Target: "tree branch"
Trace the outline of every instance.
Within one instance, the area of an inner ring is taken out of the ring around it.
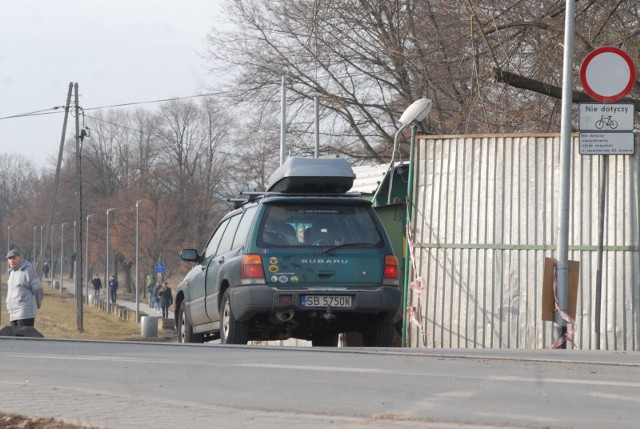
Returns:
[[[498,68],[492,68],[492,78],[497,82],[505,83],[510,86],[535,92],[558,99],[562,99],[562,88],[513,73],[502,70]],[[573,90],[572,93],[573,103],[593,103],[598,102],[585,93]],[[619,101],[621,102],[633,104],[636,111],[640,111],[640,100],[629,98],[624,98]]]

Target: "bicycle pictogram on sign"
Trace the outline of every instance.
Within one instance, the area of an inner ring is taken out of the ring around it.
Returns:
[[[618,122],[613,119],[611,115],[608,116],[602,115],[600,120],[599,120],[595,122],[595,126],[598,130],[602,129],[606,126],[610,129],[616,129],[618,126]]]

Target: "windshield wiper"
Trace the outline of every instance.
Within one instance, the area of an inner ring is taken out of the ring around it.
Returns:
[[[375,244],[376,243],[362,242],[355,242],[351,243],[343,243],[323,250],[323,253],[327,254],[328,253],[332,251],[340,248],[349,247],[356,247],[371,246]]]

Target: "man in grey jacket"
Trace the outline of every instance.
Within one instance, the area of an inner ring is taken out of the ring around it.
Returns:
[[[34,326],[35,318],[38,310],[41,306],[44,294],[40,280],[36,272],[29,262],[22,259],[20,252],[16,249],[11,249],[7,255],[10,272],[8,282],[8,286],[6,304],[12,326]]]

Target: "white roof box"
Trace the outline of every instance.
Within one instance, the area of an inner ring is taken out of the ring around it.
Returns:
[[[353,186],[355,175],[349,163],[343,158],[309,158],[293,157],[287,159],[269,178],[267,191],[272,192],[299,193],[345,193]]]

